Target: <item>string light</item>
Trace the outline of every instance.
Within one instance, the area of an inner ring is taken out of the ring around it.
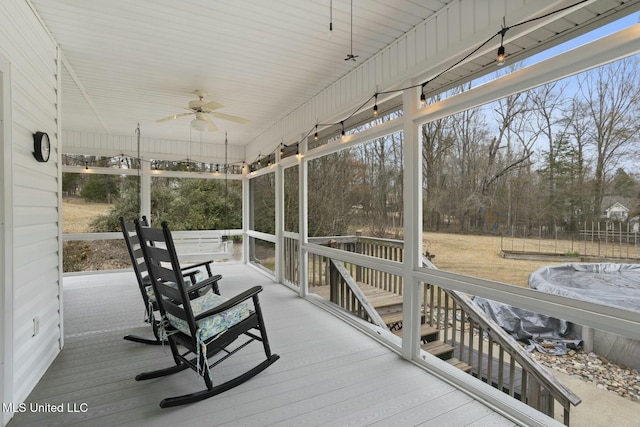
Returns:
[[[494,38],[497,34],[501,36],[501,41],[496,60],[497,65],[504,65],[506,54],[504,44],[504,36],[509,29],[536,21],[572,8],[590,0],[581,0],[562,8],[534,18],[520,22],[509,27],[506,26],[506,20],[503,16],[503,24],[500,30],[488,39],[466,55],[430,79],[420,84],[421,88],[420,101],[421,108],[426,105],[425,86],[430,82],[438,78],[475,54]],[[359,112],[374,98],[373,116],[377,117],[378,113],[377,98],[379,94],[397,93],[411,88],[415,88],[419,85],[417,84],[411,86],[388,91],[377,92],[343,120],[336,123],[323,123],[322,126],[334,126],[340,123],[341,127],[340,140],[346,135],[345,131],[344,122],[352,117]],[[319,141],[318,130],[319,123],[315,123],[314,141]],[[330,23],[329,28],[330,36],[333,29],[332,20],[332,3],[330,9]],[[259,154],[257,161],[258,166],[262,167],[262,159]],[[356,55],[350,54],[345,60],[351,59],[355,60]],[[282,146],[287,147],[281,142],[280,151],[280,156],[284,155]],[[299,142],[296,143],[296,155],[299,155]],[[255,165],[255,163],[246,165],[251,170]],[[85,162],[85,169],[88,170],[88,162]],[[305,137],[306,138],[311,134],[312,128]],[[269,165],[271,164],[270,160],[270,156],[267,156]],[[123,163],[124,154],[122,154],[121,163]],[[189,169],[188,163],[186,168]]]
[[[328,38],[331,38],[332,33],[333,29],[332,8],[332,0],[330,0],[330,18],[329,27]]]

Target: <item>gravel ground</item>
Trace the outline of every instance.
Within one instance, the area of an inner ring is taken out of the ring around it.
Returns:
[[[640,401],[640,373],[636,370],[614,364],[609,362],[604,358],[593,353],[586,353],[580,350],[576,351],[572,350],[566,355],[562,356],[556,356],[533,351],[532,356],[541,364],[569,375],[576,376],[586,382],[593,383],[599,388],[613,392],[622,397],[635,401]]]

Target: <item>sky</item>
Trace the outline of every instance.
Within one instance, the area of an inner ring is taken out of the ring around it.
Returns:
[[[640,22],[640,13],[634,13],[623,18],[578,37],[532,57],[527,60],[527,63],[531,62],[532,63],[538,62],[579,46],[586,44],[592,41],[606,36]]]

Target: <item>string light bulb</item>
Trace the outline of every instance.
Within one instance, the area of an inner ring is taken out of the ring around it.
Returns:
[[[502,66],[505,62],[505,54],[504,41],[504,37],[508,29],[504,23],[504,17],[503,20],[503,26],[500,31],[501,38],[501,42],[500,46],[498,50],[496,62],[498,66]]]
[[[344,138],[345,134],[344,121],[342,121],[340,122],[342,127],[341,134],[341,139]]]
[[[420,104],[421,107],[424,107],[426,104],[426,97],[424,92],[424,88],[426,84],[425,82],[421,87]]]
[[[376,92],[375,96],[375,100],[373,108],[373,116],[376,117],[378,116],[378,111],[377,98],[378,94]]]
[[[498,50],[498,52],[496,62],[498,66],[500,66],[504,64],[505,60],[505,49],[503,45],[501,45]]]
[[[314,137],[314,141],[318,141],[318,126],[316,123]]]

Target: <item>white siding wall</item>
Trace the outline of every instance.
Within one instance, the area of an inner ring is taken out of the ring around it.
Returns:
[[[4,285],[11,288],[6,294],[12,295],[8,305],[12,305],[13,337],[11,342],[5,343],[9,350],[7,363],[12,366],[11,372],[5,375],[10,395],[3,396],[10,402],[19,403],[25,399],[59,352],[61,342],[59,229],[58,182],[58,154],[57,47],[25,0],[1,0],[0,5],[0,53],[10,62],[11,80],[9,89],[11,93],[11,129],[10,133],[12,165],[3,165],[10,170],[12,183],[5,183],[4,194],[9,196],[11,200],[5,200],[12,223],[13,245],[4,249],[13,253],[11,282]],[[48,163],[39,163],[33,158],[33,134],[37,131],[47,132],[52,142],[52,154]],[[37,316],[40,322],[40,332],[33,337],[33,319]]]

